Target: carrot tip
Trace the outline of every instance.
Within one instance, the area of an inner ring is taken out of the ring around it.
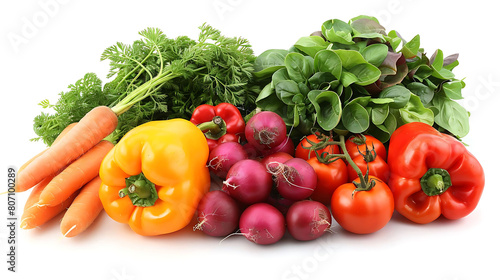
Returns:
[[[41,205],[42,206],[52,206],[51,203],[54,200],[52,199],[47,199],[47,197],[45,196],[43,196],[43,191],[42,194],[40,196],[37,204]]]
[[[29,219],[25,219],[21,220],[20,228],[23,229],[29,229],[32,227],[30,227],[28,222],[26,221]]]
[[[3,195],[8,193],[8,191],[0,193],[0,195]]]
[[[70,237],[72,236],[67,236],[70,232],[76,228],[76,225],[73,225],[64,235],[64,237]]]

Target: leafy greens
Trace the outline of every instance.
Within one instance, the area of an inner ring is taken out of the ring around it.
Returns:
[[[416,36],[407,42],[394,30],[386,34],[385,29],[375,17],[359,16],[347,22],[336,19],[325,21],[319,31],[298,39],[294,46],[287,50],[277,49],[267,50],[257,57],[254,63],[254,75],[264,88],[255,101],[260,109],[274,111],[282,116],[288,126],[297,128],[299,135],[308,134],[313,127],[328,131],[333,130],[339,133],[369,133],[385,142],[396,128],[402,124],[417,121],[427,123],[461,138],[469,132],[468,112],[454,100],[462,99],[461,89],[466,85],[462,80],[457,80],[451,70],[458,65],[458,55],[443,56],[443,52],[439,49],[429,58],[420,46],[420,35]]]

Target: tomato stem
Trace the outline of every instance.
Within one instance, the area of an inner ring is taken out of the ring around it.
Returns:
[[[365,142],[365,152],[362,152],[359,148],[359,146],[357,146],[357,149],[360,155],[363,156],[364,161],[367,163],[374,161],[376,159],[377,155],[373,142],[372,145],[372,146],[371,150]]]
[[[314,152],[317,156],[317,158],[321,161],[319,162],[325,163],[330,162],[330,159],[334,158],[333,157],[333,156],[326,155],[324,159],[320,159],[320,157],[324,155],[319,155],[319,157],[317,151],[320,150],[324,149],[329,146],[332,145],[333,141],[332,142],[333,137],[332,136],[328,136],[318,131],[314,131],[313,133],[319,141],[320,142],[314,142],[307,138],[305,138],[306,142],[311,146],[305,147],[302,142],[300,144],[302,148],[309,151],[308,156],[310,158],[312,153]]]
[[[337,160],[345,158],[343,154],[329,154],[328,152],[324,152],[320,154],[315,150],[314,151],[319,162],[325,164],[329,164],[334,162]]]
[[[370,190],[373,186],[373,182],[368,182],[368,181],[369,168],[367,164],[367,171],[366,175],[363,175],[360,169],[354,162],[348,153],[345,143],[345,139],[344,135],[339,135],[340,141],[335,141],[331,142],[336,144],[340,146],[343,153],[343,158],[345,158],[349,165],[354,169],[358,176],[360,180],[360,184],[354,184],[358,187],[357,188],[353,193],[353,194],[358,191]]]
[[[356,135],[349,138],[348,140],[352,142],[358,146],[365,144],[366,144],[366,137],[362,134],[356,134]]]

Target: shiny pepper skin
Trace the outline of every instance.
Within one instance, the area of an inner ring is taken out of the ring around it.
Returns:
[[[191,221],[200,200],[210,187],[210,177],[206,163],[209,152],[207,142],[203,133],[191,122],[181,119],[174,119],[162,121],[154,121],[138,126],[127,133],[107,155],[101,164],[100,175],[102,182],[99,195],[105,210],[111,218],[121,223],[127,223],[136,233],[146,236],[152,236],[170,233],[184,228]]]

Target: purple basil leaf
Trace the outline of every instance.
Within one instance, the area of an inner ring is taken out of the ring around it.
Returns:
[[[400,53],[388,52],[388,53],[385,59],[379,67],[382,73],[382,75],[395,75],[397,72],[397,64],[398,60],[402,57],[402,54]]]
[[[380,81],[381,79],[381,88],[384,89],[391,86],[401,83],[408,73],[408,67],[404,56],[400,56],[400,57],[396,62],[396,73],[393,75],[381,76]]]
[[[459,64],[458,59],[459,54],[458,53],[450,55],[445,58],[444,57],[443,67],[451,71],[451,70]]]
[[[446,66],[454,62],[458,59],[459,55],[460,54],[457,53],[450,55],[445,58],[443,64],[445,66]]]
[[[385,28],[381,25],[375,21],[370,19],[365,18],[361,18],[356,20],[351,23],[351,27],[355,30],[361,34],[377,33],[385,35]]]

